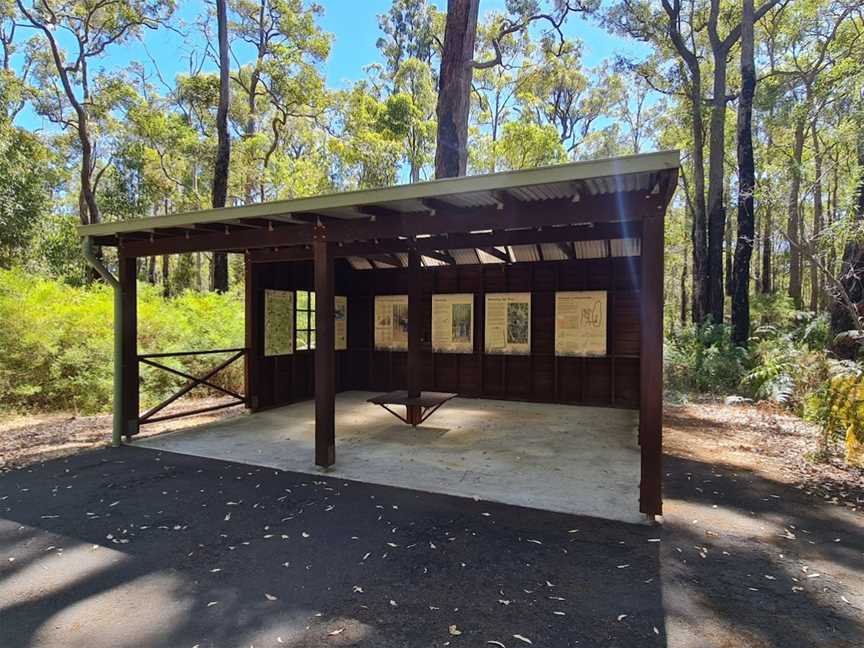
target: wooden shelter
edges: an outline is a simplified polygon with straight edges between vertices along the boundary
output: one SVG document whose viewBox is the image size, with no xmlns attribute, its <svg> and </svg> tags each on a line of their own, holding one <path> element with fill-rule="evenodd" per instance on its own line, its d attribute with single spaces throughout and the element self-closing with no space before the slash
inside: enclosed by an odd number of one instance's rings
<svg viewBox="0 0 864 648">
<path fill-rule="evenodd" d="M 679 158 L 677 150 L 479 176 L 459 178 L 80 227 L 88 251 L 94 245 L 117 247 L 119 262 L 116 280 L 119 333 L 115 436 L 133 437 L 141 424 L 166 418 L 160 407 L 138 414 L 139 362 L 165 368 L 157 354 L 138 356 L 136 341 L 136 259 L 155 255 L 222 250 L 245 255 L 246 347 L 227 351 L 230 357 L 202 377 L 188 376 L 189 384 L 166 405 L 200 384 L 211 385 L 214 374 L 245 355 L 245 393 L 222 390 L 254 411 L 315 398 L 315 462 L 326 467 L 336 462 L 335 393 L 344 390 L 406 391 L 406 399 L 428 391 L 474 397 L 639 409 L 640 511 L 651 516 L 661 514 L 662 345 L 664 214 L 676 186 Z M 463 345 L 457 350 L 432 346 L 441 323 L 432 316 L 434 298 L 460 295 L 466 320 L 451 325 Z M 579 317 L 601 328 L 602 347 L 582 349 Z M 506 313 L 505 327 L 521 327 L 509 346 L 494 347 L 490 338 L 501 330 L 500 313 Z M 389 327 L 393 337 L 405 332 L 404 346 L 381 344 L 377 333 Z M 585 294 L 597 295 L 596 313 L 578 312 L 578 300 Z M 519 297 L 528 308 L 505 306 Z M 91 253 L 91 262 L 113 278 Z M 288 333 L 278 327 L 289 318 Z"/>
</svg>

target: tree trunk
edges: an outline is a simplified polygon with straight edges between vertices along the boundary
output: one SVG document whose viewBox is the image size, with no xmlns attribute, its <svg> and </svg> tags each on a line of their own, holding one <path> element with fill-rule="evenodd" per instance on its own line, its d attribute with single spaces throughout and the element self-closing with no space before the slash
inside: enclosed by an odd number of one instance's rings
<svg viewBox="0 0 864 648">
<path fill-rule="evenodd" d="M 435 158 L 435 178 L 464 176 L 467 169 L 467 143 L 471 85 L 473 74 L 472 66 L 477 26 L 479 0 L 449 0 L 448 4 L 441 64 L 437 110 L 437 144 Z"/>
<path fill-rule="evenodd" d="M 755 168 L 752 135 L 752 106 L 756 83 L 754 55 L 754 0 L 743 0 L 741 43 L 741 75 L 742 85 L 738 108 L 737 129 L 737 155 L 739 182 L 738 193 L 737 234 L 733 274 L 732 310 L 733 342 L 745 347 L 749 339 L 750 317 L 749 291 L 750 287 L 750 267 L 755 231 L 754 202 L 755 180 Z"/>
<path fill-rule="evenodd" d="M 216 121 L 217 138 L 218 142 L 214 170 L 211 199 L 213 208 L 224 207 L 227 201 L 228 179 L 230 160 L 230 139 L 228 129 L 228 113 L 230 101 L 230 93 L 227 0 L 216 0 L 218 32 L 220 90 Z M 227 253 L 214 251 L 212 267 L 212 289 L 221 292 L 228 291 L 228 266 Z"/>
<path fill-rule="evenodd" d="M 148 283 L 155 286 L 156 284 L 156 256 L 151 256 L 148 260 L 147 279 Z"/>
<path fill-rule="evenodd" d="M 731 297 L 733 293 L 733 233 L 732 220 L 727 217 L 725 226 L 724 245 L 724 296 Z M 728 196 L 724 202 L 729 203 Z"/>
<path fill-rule="evenodd" d="M 726 49 L 714 50 L 714 70 L 713 95 L 709 139 L 709 165 L 707 214 L 708 228 L 708 250 L 707 273 L 709 314 L 715 323 L 722 323 L 724 314 L 723 253 L 726 213 L 723 201 L 726 97 Z"/>
<path fill-rule="evenodd" d="M 840 283 L 852 302 L 858 306 L 859 320 L 864 308 L 864 244 L 859 235 L 846 243 L 844 251 L 841 268 Z M 854 218 L 859 222 L 864 221 L 864 131 L 859 134 L 858 151 L 858 178 L 856 190 L 856 200 Z M 835 299 L 831 311 L 831 328 L 835 335 L 842 332 L 859 328 L 852 319 L 852 315 L 839 299 Z M 846 350 L 845 357 L 852 356 L 851 350 Z"/>
<path fill-rule="evenodd" d="M 800 245 L 803 244 L 800 235 L 801 224 L 800 220 L 799 199 L 801 180 L 801 171 L 805 134 L 805 117 L 799 117 L 796 121 L 794 138 L 792 167 L 790 171 L 791 179 L 788 203 L 787 235 L 790 239 L 789 272 L 789 283 L 788 294 L 793 300 L 796 309 L 802 309 L 802 270 Z"/>
<path fill-rule="evenodd" d="M 818 248 L 820 235 L 823 228 L 823 200 L 822 183 L 823 161 L 821 148 L 818 135 L 816 119 L 812 124 L 815 180 L 813 190 L 813 247 L 810 255 L 814 257 L 819 256 Z M 815 258 L 810 263 L 811 292 L 810 309 L 815 312 L 819 310 L 821 301 L 820 297 L 822 292 L 821 278 Z"/>
<path fill-rule="evenodd" d="M 762 244 L 762 279 L 761 290 L 762 294 L 770 294 L 773 292 L 772 271 L 772 215 L 770 206 L 763 211 L 764 215 L 763 237 Z"/>
<path fill-rule="evenodd" d="M 688 256 L 686 248 L 683 261 L 683 269 L 680 282 L 681 305 L 680 310 L 680 322 L 683 328 L 687 325 L 688 300 L 687 291 L 688 269 Z"/>
<path fill-rule="evenodd" d="M 170 255 L 162 255 L 162 289 L 163 297 L 167 299 L 171 295 L 170 284 L 170 268 L 169 263 Z"/>
<path fill-rule="evenodd" d="M 691 236 L 693 244 L 692 256 L 693 284 L 693 305 L 692 322 L 703 323 L 709 311 L 709 296 L 707 262 L 707 236 L 704 161 L 704 134 L 701 113 L 701 80 L 697 77 L 692 84 L 690 101 L 691 105 L 691 130 L 693 138 L 693 219 L 691 229 Z"/>
</svg>

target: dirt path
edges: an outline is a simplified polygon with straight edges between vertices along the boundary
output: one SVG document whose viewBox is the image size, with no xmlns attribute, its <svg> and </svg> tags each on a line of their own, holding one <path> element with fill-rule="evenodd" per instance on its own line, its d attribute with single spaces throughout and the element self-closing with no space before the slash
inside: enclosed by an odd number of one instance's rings
<svg viewBox="0 0 864 648">
<path fill-rule="evenodd" d="M 35 462 L 58 458 L 89 449 L 110 446 L 112 430 L 112 419 L 110 415 L 76 416 L 70 413 L 58 412 L 57 413 L 0 415 L 0 472 L 29 465 Z M 209 423 L 225 417 L 239 415 L 243 408 L 238 406 L 215 411 L 211 413 L 152 424 L 142 427 L 140 437 Z M 215 398 L 193 400 L 171 406 L 165 413 L 174 413 L 211 406 L 225 401 Z"/>
</svg>

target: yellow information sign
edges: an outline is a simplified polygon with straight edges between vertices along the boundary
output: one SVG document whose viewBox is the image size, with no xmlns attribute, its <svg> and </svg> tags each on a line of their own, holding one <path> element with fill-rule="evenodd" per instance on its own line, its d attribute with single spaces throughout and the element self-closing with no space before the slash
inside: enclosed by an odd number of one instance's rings
<svg viewBox="0 0 864 648">
<path fill-rule="evenodd" d="M 530 353 L 531 325 L 531 293 L 487 293 L 485 307 L 485 352 L 492 354 L 507 354 L 522 355 Z"/>
<path fill-rule="evenodd" d="M 347 296 L 335 296 L 335 306 L 334 310 L 335 324 L 335 350 L 347 350 Z"/>
<path fill-rule="evenodd" d="M 474 294 L 438 294 L 432 296 L 432 348 L 434 352 L 457 353 L 473 353 Z"/>
<path fill-rule="evenodd" d="M 294 293 L 291 291 L 269 290 L 265 291 L 264 310 L 264 356 L 274 356 L 292 354 L 294 349 Z"/>
<path fill-rule="evenodd" d="M 602 291 L 556 292 L 555 341 L 555 351 L 557 356 L 605 356 L 607 352 L 607 291 Z"/>
<path fill-rule="evenodd" d="M 374 341 L 376 350 L 407 350 L 408 330 L 408 295 L 386 295 L 375 297 L 374 318 Z"/>
</svg>

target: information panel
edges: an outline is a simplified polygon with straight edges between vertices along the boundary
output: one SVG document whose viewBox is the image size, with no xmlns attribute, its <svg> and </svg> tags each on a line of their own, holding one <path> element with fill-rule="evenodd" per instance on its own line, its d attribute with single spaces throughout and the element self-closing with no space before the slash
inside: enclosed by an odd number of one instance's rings
<svg viewBox="0 0 864 648">
<path fill-rule="evenodd" d="M 556 292 L 555 351 L 557 356 L 604 356 L 607 352 L 607 291 L 580 291 L 578 292 Z"/>
<path fill-rule="evenodd" d="M 473 353 L 473 322 L 474 298 L 473 294 L 438 294 L 432 296 L 432 352 L 463 353 Z"/>
<path fill-rule="evenodd" d="M 408 295 L 389 295 L 385 296 L 375 296 L 374 316 L 375 320 L 374 335 L 375 349 L 380 350 L 407 350 L 408 336 Z"/>
<path fill-rule="evenodd" d="M 291 291 L 269 290 L 265 291 L 264 310 L 264 356 L 274 356 L 292 354 L 294 349 L 294 293 Z"/>
<path fill-rule="evenodd" d="M 510 354 L 521 355 L 530 353 L 531 319 L 531 293 L 487 293 L 485 307 L 485 352 L 492 354 Z"/>
<path fill-rule="evenodd" d="M 343 350 L 347 349 L 347 296 L 335 296 L 335 305 L 334 309 L 335 325 L 335 350 Z"/>
</svg>

